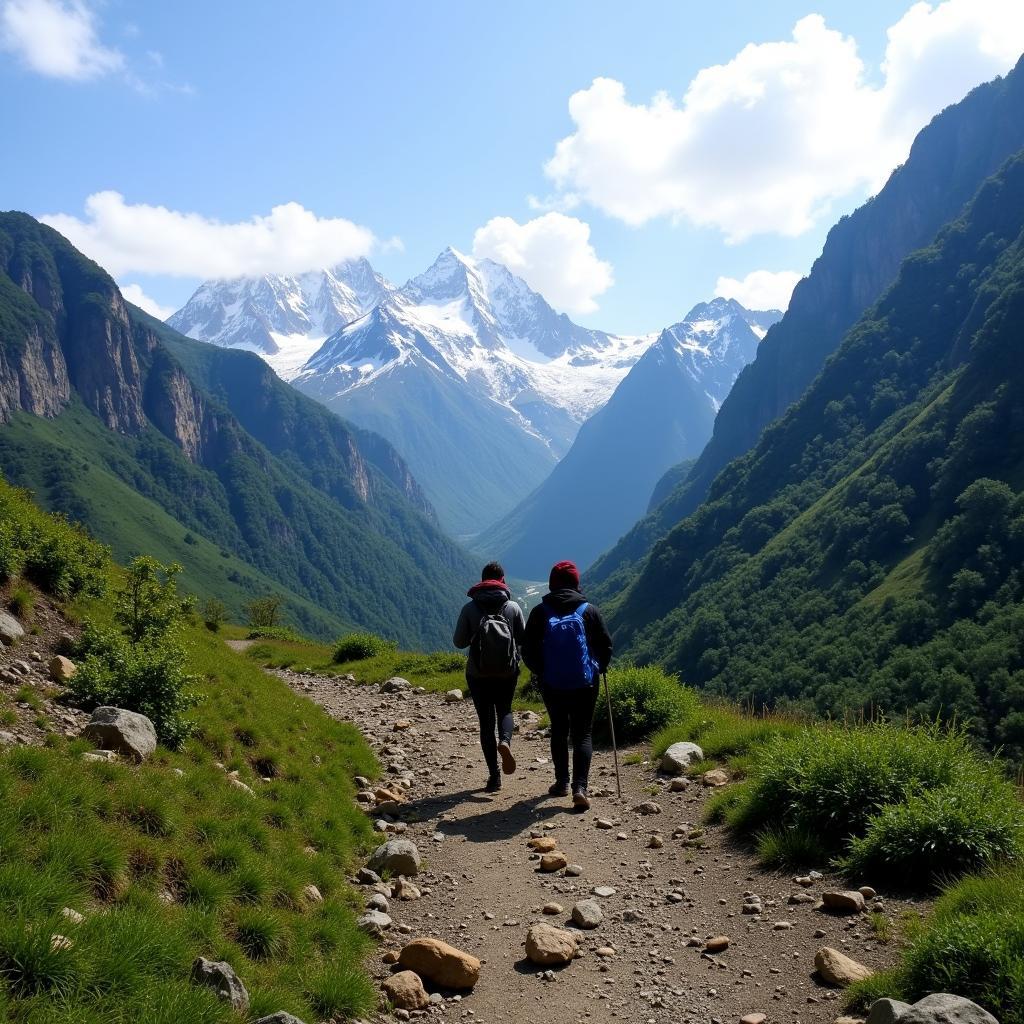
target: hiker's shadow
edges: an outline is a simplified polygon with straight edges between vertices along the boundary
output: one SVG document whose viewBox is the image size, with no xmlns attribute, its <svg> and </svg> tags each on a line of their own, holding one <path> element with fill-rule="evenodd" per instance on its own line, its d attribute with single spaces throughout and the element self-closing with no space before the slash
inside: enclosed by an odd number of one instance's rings
<svg viewBox="0 0 1024 1024">
<path fill-rule="evenodd" d="M 503 841 L 522 835 L 528 835 L 529 831 L 554 816 L 565 813 L 565 808 L 550 804 L 545 805 L 542 798 L 524 798 L 510 805 L 503 805 L 489 802 L 487 808 L 453 821 L 445 821 L 438 824 L 438 830 L 444 834 L 464 837 L 468 842 L 483 843 Z"/>
</svg>

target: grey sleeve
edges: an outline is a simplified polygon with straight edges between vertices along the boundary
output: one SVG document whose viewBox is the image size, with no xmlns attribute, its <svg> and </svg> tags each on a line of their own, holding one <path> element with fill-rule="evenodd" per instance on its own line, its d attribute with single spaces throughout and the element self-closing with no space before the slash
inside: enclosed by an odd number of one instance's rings
<svg viewBox="0 0 1024 1024">
<path fill-rule="evenodd" d="M 471 602 L 463 606 L 456 625 L 453 637 L 453 645 L 457 648 L 461 649 L 469 647 L 472 641 L 473 631 L 469 613 L 472 603 Z"/>
<path fill-rule="evenodd" d="M 522 608 L 518 602 L 513 602 L 515 607 L 513 615 L 513 636 L 517 647 L 521 647 L 525 639 L 525 630 L 526 620 Z"/>
</svg>

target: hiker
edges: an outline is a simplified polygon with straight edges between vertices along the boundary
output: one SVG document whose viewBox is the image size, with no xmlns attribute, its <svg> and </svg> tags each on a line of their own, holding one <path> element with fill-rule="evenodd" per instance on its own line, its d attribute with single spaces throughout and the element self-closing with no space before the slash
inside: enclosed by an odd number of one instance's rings
<svg viewBox="0 0 1024 1024">
<path fill-rule="evenodd" d="M 480 741 L 489 773 L 485 791 L 490 794 L 501 789 L 498 761 L 500 755 L 502 771 L 508 776 L 516 771 L 516 762 L 511 749 L 514 724 L 511 709 L 519 672 L 521 646 L 525 630 L 524 615 L 518 603 L 512 600 L 502 565 L 491 561 L 482 570 L 481 581 L 470 588 L 467 595 L 471 600 L 462 608 L 453 637 L 454 647 L 469 648 L 466 667 L 467 682 L 480 724 Z"/>
<path fill-rule="evenodd" d="M 549 592 L 531 612 L 526 627 L 523 658 L 528 668 L 537 676 L 550 721 L 551 754 L 555 772 L 555 781 L 548 791 L 551 796 L 566 796 L 570 794 L 569 747 L 570 739 L 573 747 L 571 787 L 573 805 L 580 810 L 589 809 L 588 780 L 592 754 L 592 729 L 601 673 L 606 671 L 612 656 L 612 640 L 598 609 L 587 601 L 580 591 L 580 579 L 577 567 L 571 561 L 562 561 L 552 568 L 549 579 Z"/>
</svg>

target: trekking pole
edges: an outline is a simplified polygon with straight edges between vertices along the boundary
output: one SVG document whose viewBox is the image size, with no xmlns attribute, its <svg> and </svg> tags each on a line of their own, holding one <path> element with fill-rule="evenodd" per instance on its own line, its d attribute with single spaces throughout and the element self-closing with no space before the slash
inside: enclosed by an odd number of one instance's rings
<svg viewBox="0 0 1024 1024">
<path fill-rule="evenodd" d="M 606 672 L 601 675 L 603 675 L 609 721 L 610 732 L 613 749 L 614 763 L 618 798 L 621 802 L 622 796 L 622 792 L 617 749 L 614 726 L 611 701 Z"/>
</svg>

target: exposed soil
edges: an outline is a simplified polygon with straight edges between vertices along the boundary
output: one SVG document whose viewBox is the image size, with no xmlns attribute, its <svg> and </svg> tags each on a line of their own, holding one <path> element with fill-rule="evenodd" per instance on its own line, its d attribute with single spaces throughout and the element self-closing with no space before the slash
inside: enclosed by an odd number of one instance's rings
<svg viewBox="0 0 1024 1024">
<path fill-rule="evenodd" d="M 592 811 L 580 815 L 545 792 L 552 780 L 547 742 L 528 713 L 517 715 L 520 727 L 514 746 L 520 767 L 494 798 L 481 792 L 485 774 L 470 702 L 445 703 L 443 696 L 406 692 L 391 694 L 333 679 L 282 671 L 281 677 L 337 717 L 355 722 L 378 753 L 387 777 L 413 778 L 407 811 L 387 828 L 416 842 L 425 861 L 416 883 L 424 892 L 416 902 L 389 901 L 394 923 L 372 967 L 379 981 L 389 974 L 382 957 L 412 937 L 435 936 L 479 957 L 485 963 L 476 990 L 459 998 L 448 992 L 425 1012 L 433 1019 L 471 1019 L 478 1022 L 594 1022 L 630 1019 L 651 1024 L 729 1022 L 759 1011 L 771 1021 L 830 1022 L 842 1014 L 842 994 L 821 982 L 814 973 L 814 952 L 826 944 L 875 969 L 895 962 L 896 949 L 879 941 L 865 915 L 837 916 L 820 909 L 820 900 L 790 905 L 790 896 L 849 888 L 849 882 L 828 874 L 805 889 L 789 875 L 764 871 L 749 852 L 732 844 L 720 827 L 707 827 L 699 840 L 685 837 L 700 826 L 709 791 L 697 781 L 676 793 L 650 763 L 622 765 L 623 801 L 617 800 L 611 752 L 596 753 L 591 781 Z M 572 904 L 584 898 L 598 899 L 605 918 L 595 930 L 576 931 L 582 956 L 549 979 L 523 956 L 526 928 L 539 921 L 570 929 Z M 580 877 L 540 873 L 526 841 L 540 835 L 553 837 L 570 862 L 583 867 Z M 879 879 L 857 880 L 879 890 L 887 918 L 924 909 L 924 904 L 887 896 Z M 714 956 L 701 949 L 708 936 L 729 935 L 729 949 Z M 761 896 L 763 914 L 744 914 L 745 897 Z M 644 816 L 633 808 L 653 799 L 663 811 Z M 552 917 L 541 912 L 550 901 L 564 909 Z M 615 955 L 606 959 L 596 955 L 601 947 L 613 947 Z M 598 886 L 611 886 L 615 894 L 594 896 Z M 653 834 L 663 839 L 662 848 L 647 847 Z M 612 821 L 611 829 L 596 825 L 601 818 Z M 395 731 L 399 719 L 412 726 Z"/>
</svg>

